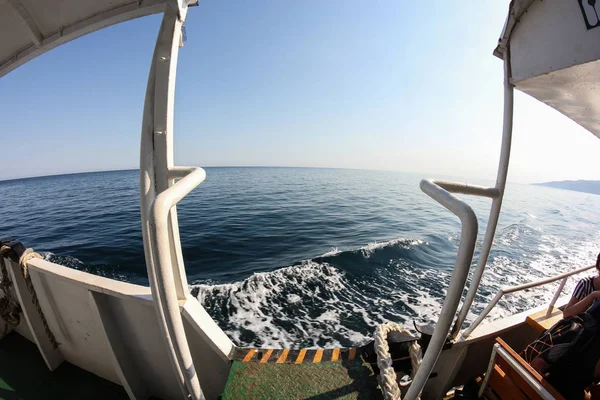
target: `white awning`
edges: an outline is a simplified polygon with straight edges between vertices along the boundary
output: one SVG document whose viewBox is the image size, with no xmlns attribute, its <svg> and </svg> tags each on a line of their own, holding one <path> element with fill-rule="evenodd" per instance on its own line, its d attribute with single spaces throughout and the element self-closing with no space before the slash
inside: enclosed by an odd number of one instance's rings
<svg viewBox="0 0 600 400">
<path fill-rule="evenodd" d="M 506 57 L 507 45 L 510 49 L 511 81 L 517 88 L 560 112 L 600 138 L 600 93 L 599 89 L 600 66 L 600 2 L 596 3 L 585 0 L 513 0 L 510 4 L 507 20 L 494 54 L 502 59 Z"/>
<path fill-rule="evenodd" d="M 502 32 L 500 37 L 498 41 L 498 45 L 494 51 L 494 55 L 500 58 L 504 58 L 504 53 L 509 40 L 511 34 L 516 24 L 519 19 L 527 10 L 534 1 L 535 0 L 513 0 L 510 2 L 508 15 Z"/>
<path fill-rule="evenodd" d="M 183 0 L 36 0 L 0 0 L 0 77 L 41 54 L 69 41 L 105 27 L 129 20 L 163 11 L 166 4 L 170 3 L 181 8 Z"/>
</svg>

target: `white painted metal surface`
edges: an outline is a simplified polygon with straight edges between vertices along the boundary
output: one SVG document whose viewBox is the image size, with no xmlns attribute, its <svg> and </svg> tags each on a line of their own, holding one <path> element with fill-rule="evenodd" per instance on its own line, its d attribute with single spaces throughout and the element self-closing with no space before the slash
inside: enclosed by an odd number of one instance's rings
<svg viewBox="0 0 600 400">
<path fill-rule="evenodd" d="M 156 315 L 153 298 L 149 288 L 118 281 L 86 273 L 38 259 L 34 259 L 29 262 L 29 271 L 47 321 L 59 344 L 59 351 L 65 360 L 96 375 L 123 386 L 131 397 L 145 399 L 151 396 L 167 400 L 182 398 L 177 376 L 173 370 Z M 207 337 L 214 338 L 220 330 L 197 301 L 194 305 L 186 305 L 183 322 L 194 364 L 199 366 L 198 376 L 207 399 L 215 399 L 221 395 L 229 374 L 230 364 L 227 356 L 231 348 L 226 345 L 229 341 L 225 335 L 216 345 L 209 345 Z M 35 338 L 27 321 L 23 319 L 15 331 L 35 342 Z M 20 268 L 15 262 L 3 259 L 12 268 Z M 27 293 L 25 288 L 16 288 L 21 292 Z"/>
<path fill-rule="evenodd" d="M 501 208 L 507 177 L 511 146 L 513 119 L 513 88 L 510 82 L 510 58 L 506 57 L 504 64 L 505 77 L 504 106 L 504 120 L 502 140 L 502 147 L 497 175 L 496 186 L 492 188 L 463 184 L 454 182 L 438 181 L 432 182 L 422 181 L 421 186 L 424 191 L 461 218 L 463 232 L 460 243 L 453 277 L 440 318 L 437 322 L 434 335 L 439 335 L 440 344 L 436 342 L 437 355 L 431 366 L 427 363 L 427 377 L 435 365 L 435 362 L 447 337 L 449 325 L 446 327 L 446 318 L 450 319 L 447 324 L 451 324 L 457 309 L 466 283 L 466 279 L 473 256 L 477 234 L 477 220 L 473 211 L 469 208 L 475 220 L 474 225 L 470 222 L 470 218 L 463 219 L 456 211 L 448 207 L 448 194 L 441 197 L 439 190 L 478 196 L 488 197 L 493 199 L 486 231 L 477 265 L 466 297 L 453 328 L 450 332 L 450 339 L 456 338 L 471 306 L 482 278 L 493 241 Z M 444 311 L 449 301 L 450 294 L 457 295 L 456 304 L 452 307 L 448 307 L 448 312 L 452 309 L 451 314 L 444 315 Z M 459 264 L 465 276 L 464 280 L 454 279 L 454 275 Z M 415 396 L 419 393 L 411 390 L 413 385 L 422 389 L 421 383 L 413 380 L 409 394 Z M 463 253 L 467 249 L 471 249 L 469 254 Z M 424 363 L 427 358 L 429 351 L 425 354 Z M 464 202 L 462 207 L 468 207 Z M 426 379 L 422 384 L 425 385 Z"/>
<path fill-rule="evenodd" d="M 558 0 L 536 0 L 528 8 L 515 25 L 510 37 L 511 62 L 513 67 L 513 80 L 517 82 L 577 65 L 585 64 L 600 59 L 600 28 L 588 29 L 580 5 L 577 0 L 570 1 Z M 585 10 L 589 9 L 592 17 L 596 20 L 593 9 L 586 0 L 581 3 Z"/>
<path fill-rule="evenodd" d="M 419 369 L 414 378 L 405 398 L 411 400 L 416 399 L 421 393 L 437 361 L 446 339 L 460 301 L 473 256 L 478 227 L 477 219 L 471 207 L 432 181 L 422 180 L 421 189 L 432 198 L 459 217 L 461 224 L 461 237 L 456 260 L 447 294 L 432 337 Z M 479 191 L 484 189 L 471 187 L 465 190 Z M 447 187 L 453 185 L 446 183 Z M 468 188 L 461 185 L 462 188 Z"/>
<path fill-rule="evenodd" d="M 478 393 L 478 398 L 481 398 L 488 384 L 490 378 L 492 374 L 492 372 L 495 362 L 496 355 L 500 347 L 499 344 L 494 344 L 491 355 L 489 364 L 479 390 Z"/>
<path fill-rule="evenodd" d="M 558 287 L 547 309 L 546 316 L 547 317 L 549 317 L 552 313 L 554 307 L 561 294 L 568 279 L 568 277 L 565 277 L 561 282 Z"/>
<path fill-rule="evenodd" d="M 595 268 L 595 264 L 590 266 L 584 267 L 568 272 L 551 277 L 528 283 L 500 289 L 495 296 L 477 318 L 462 334 L 462 338 L 466 338 L 470 335 L 492 310 L 504 295 L 532 288 L 541 286 L 563 279 L 563 280 L 569 277 L 589 270 Z M 550 305 L 550 309 L 555 304 L 561 292 L 564 287 L 564 283 L 558 286 L 559 287 Z"/>
<path fill-rule="evenodd" d="M 600 138 L 600 93 L 598 89 L 600 80 L 600 61 L 594 61 L 530 78 L 516 83 L 518 89 L 541 101 L 565 115 Z"/>
<path fill-rule="evenodd" d="M 48 51 L 72 40 L 108 26 L 147 15 L 162 12 L 167 3 L 176 4 L 175 0 L 57 0 L 50 1 L 18 0 L 0 0 L 0 77 L 38 56 Z"/>
<path fill-rule="evenodd" d="M 185 14 L 175 7 L 167 6 L 156 44 L 148 84 L 143 118 L 140 160 L 140 188 L 142 227 L 147 268 L 153 295 L 157 300 L 156 307 L 157 315 L 166 346 L 184 398 L 203 399 L 204 395 L 200 386 L 197 369 L 194 364 L 182 316 L 182 310 L 187 310 L 190 317 L 195 318 L 191 310 L 203 309 L 200 305 L 188 306 L 190 302 L 198 303 L 189 293 L 181 249 L 175 204 L 205 179 L 204 169 L 192 167 L 175 167 L 173 160 L 173 124 L 175 81 L 177 60 Z M 213 321 L 204 332 L 204 341 L 211 347 L 232 347 L 231 341 L 223 339 L 225 335 Z M 210 369 L 204 369 L 210 375 Z"/>
</svg>

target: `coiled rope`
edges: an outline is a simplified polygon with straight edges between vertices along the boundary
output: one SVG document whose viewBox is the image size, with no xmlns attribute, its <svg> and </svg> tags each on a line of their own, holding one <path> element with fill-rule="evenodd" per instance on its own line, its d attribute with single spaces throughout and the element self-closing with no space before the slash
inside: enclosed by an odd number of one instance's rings
<svg viewBox="0 0 600 400">
<path fill-rule="evenodd" d="M 58 343 L 52 331 L 51 331 L 41 307 L 36 293 L 33 284 L 29 275 L 28 266 L 28 261 L 34 258 L 43 259 L 42 256 L 35 252 L 31 248 L 27 248 L 22 254 L 19 260 L 23 276 L 25 280 L 27 288 L 31 295 L 33 303 L 40 317 L 44 327 L 46 333 L 53 348 L 58 348 Z"/>
<path fill-rule="evenodd" d="M 6 323 L 2 337 L 7 334 L 10 328 L 18 325 L 20 321 L 19 313 L 22 311 L 20 305 L 14 298 L 10 287 L 13 285 L 9 278 L 7 269 L 3 259 L 6 254 L 13 250 L 8 246 L 2 245 L 0 249 L 0 271 L 1 275 L 0 288 L 4 292 L 4 296 L 0 300 L 0 316 Z M 35 252 L 31 248 L 27 248 L 22 254 L 19 260 L 19 265 L 33 304 L 40 318 L 47 336 L 54 349 L 59 346 L 54 335 L 50 328 L 43 312 L 28 270 L 28 263 L 31 259 L 36 258 L 42 259 L 42 256 Z"/>
<path fill-rule="evenodd" d="M 392 322 L 388 322 L 379 325 L 375 331 L 374 340 L 374 346 L 377 356 L 377 364 L 380 371 L 380 382 L 385 400 L 401 400 L 401 392 L 397 382 L 397 377 L 392 365 L 392 359 L 389 350 L 389 345 L 387 341 L 387 337 L 390 332 L 396 332 L 411 336 L 413 335 L 401 325 Z M 422 361 L 422 355 L 421 348 L 415 340 L 409 346 L 409 353 L 411 361 L 412 369 L 411 377 L 414 377 Z M 417 399 L 420 400 L 420 395 Z"/>
<path fill-rule="evenodd" d="M 20 315 L 21 310 L 18 302 L 14 299 L 11 287 L 12 286 L 12 282 L 9 277 L 3 258 L 11 249 L 9 246 L 3 245 L 0 248 L 0 289 L 3 293 L 3 295 L 0 299 L 0 318 L 5 322 L 3 331 L 0 335 L 0 338 L 4 337 L 10 330 L 18 325 L 20 321 Z"/>
</svg>

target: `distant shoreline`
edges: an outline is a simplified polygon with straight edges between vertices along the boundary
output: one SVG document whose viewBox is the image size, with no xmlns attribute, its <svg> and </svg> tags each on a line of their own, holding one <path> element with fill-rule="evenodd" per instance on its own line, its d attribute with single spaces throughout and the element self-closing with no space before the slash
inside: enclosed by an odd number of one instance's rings
<svg viewBox="0 0 600 400">
<path fill-rule="evenodd" d="M 531 185 L 549 187 L 566 190 L 586 193 L 600 195 L 600 181 L 584 180 L 568 180 L 564 181 L 556 181 L 540 183 L 535 183 Z"/>
</svg>

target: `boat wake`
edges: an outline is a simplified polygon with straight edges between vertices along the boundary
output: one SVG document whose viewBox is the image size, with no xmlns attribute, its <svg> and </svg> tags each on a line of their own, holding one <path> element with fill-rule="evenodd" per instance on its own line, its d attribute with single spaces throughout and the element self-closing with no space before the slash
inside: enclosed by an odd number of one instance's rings
<svg viewBox="0 0 600 400">
<path fill-rule="evenodd" d="M 369 340 L 378 324 L 387 321 L 402 323 L 411 329 L 413 320 L 422 323 L 433 323 L 437 320 L 450 280 L 455 253 L 438 250 L 439 245 L 417 240 L 397 239 L 387 242 L 375 243 L 353 250 L 333 249 L 321 256 L 269 272 L 256 273 L 241 281 L 228 284 L 215 284 L 208 281 L 197 281 L 191 286 L 192 292 L 237 345 L 250 346 L 295 347 L 353 346 L 360 345 Z M 472 322 L 500 288 L 529 282 L 587 264 L 593 253 L 593 244 L 585 242 L 561 247 L 555 237 L 542 235 L 540 231 L 523 223 L 507 227 L 498 233 L 499 244 L 490 257 L 485 275 L 475 300 L 473 311 L 467 316 L 467 323 Z M 488 319 L 493 320 L 548 303 L 555 289 L 556 285 L 508 295 L 492 312 Z M 537 249 L 526 254 L 508 256 L 507 248 L 513 249 L 520 247 L 522 235 L 535 235 Z M 564 293 L 568 294 L 576 282 L 575 277 L 569 281 Z"/>
<path fill-rule="evenodd" d="M 399 322 L 412 329 L 412 321 L 435 324 L 450 283 L 457 242 L 455 237 L 428 236 L 426 240 L 398 239 L 373 243 L 354 249 L 334 248 L 320 256 L 268 272 L 257 272 L 237 282 L 222 284 L 208 279 L 194 281 L 190 287 L 192 293 L 237 345 L 246 346 L 294 347 L 357 346 L 369 341 L 377 325 L 386 321 Z M 533 281 L 588 264 L 595 258 L 595 240 L 569 243 L 523 222 L 505 226 L 499 232 L 472 310 L 466 319 L 470 323 L 501 288 Z M 509 295 L 494 309 L 488 319 L 493 320 L 548 303 L 553 294 L 555 286 L 539 288 Z M 87 264 L 72 256 L 44 253 L 45 260 L 113 279 L 138 283 L 139 277 L 116 265 Z M 563 294 L 569 294 L 578 278 L 571 278 Z"/>
</svg>

